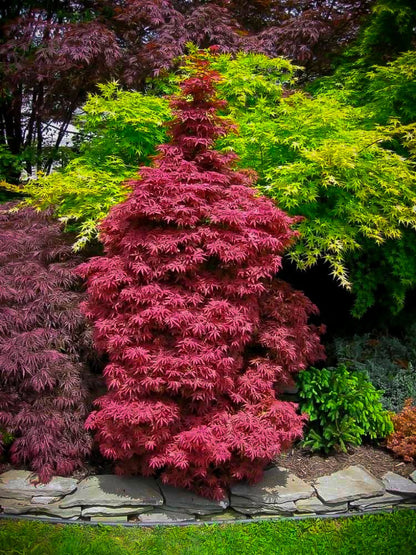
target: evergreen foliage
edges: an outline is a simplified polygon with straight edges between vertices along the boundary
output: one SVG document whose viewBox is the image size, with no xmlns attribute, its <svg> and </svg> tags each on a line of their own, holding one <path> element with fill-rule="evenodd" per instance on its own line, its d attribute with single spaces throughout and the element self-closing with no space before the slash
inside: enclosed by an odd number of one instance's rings
<svg viewBox="0 0 416 555">
<path fill-rule="evenodd" d="M 350 369 L 366 373 L 370 381 L 378 389 L 383 391 L 381 402 L 386 409 L 399 413 L 403 408 L 406 398 L 416 398 L 416 346 L 415 337 L 416 327 L 412 326 L 403 340 L 388 335 L 372 336 L 371 334 L 357 335 L 352 338 L 336 338 L 335 343 L 335 350 L 338 360 Z"/>
<path fill-rule="evenodd" d="M 342 102 L 357 107 L 365 107 L 368 121 L 383 125 L 387 125 L 393 121 L 394 125 L 407 125 L 416 121 L 416 50 L 410 50 L 401 54 L 396 58 L 383 65 L 374 65 L 369 67 L 364 64 L 357 63 L 351 66 L 347 65 L 341 65 L 334 75 L 317 80 L 308 87 L 311 92 L 332 94 Z"/>
<path fill-rule="evenodd" d="M 372 7 L 372 13 L 363 26 L 355 42 L 344 51 L 338 61 L 334 74 L 327 77 L 319 78 L 308 87 L 311 90 L 328 90 L 341 95 L 345 101 L 356 106 L 367 106 L 370 118 L 385 125 L 390 118 L 399 117 L 403 125 L 415 121 L 415 107 L 416 95 L 414 77 L 415 70 L 416 26 L 416 8 L 413 0 L 377 0 Z"/>
<path fill-rule="evenodd" d="M 10 448 L 11 462 L 16 465 L 27 465 L 38 474 L 41 481 L 48 481 L 52 475 L 68 475 L 81 466 L 90 451 L 90 437 L 83 427 L 88 410 L 88 372 L 85 364 L 92 356 L 88 329 L 79 309 L 80 298 L 79 281 L 71 272 L 81 260 L 73 257 L 70 244 L 63 238 L 58 224 L 53 222 L 47 213 L 38 213 L 29 208 L 18 212 L 10 211 L 12 204 L 2 205 L 0 213 L 0 280 L 2 284 L 0 298 L 0 428 L 12 442 Z"/>
<path fill-rule="evenodd" d="M 322 450 L 327 453 L 334 449 L 346 452 L 348 444 L 355 445 L 361 445 L 363 438 L 384 438 L 393 432 L 393 426 L 389 413 L 383 410 L 380 401 L 381 392 L 377 391 L 362 372 L 350 372 L 344 364 L 336 368 L 323 369 L 311 368 L 299 374 L 298 378 L 300 402 L 300 409 L 309 415 L 310 424 L 303 445 L 314 451 Z"/>
<path fill-rule="evenodd" d="M 415 27 L 416 23 L 416 9 L 413 0 L 377 0 L 372 7 L 371 13 L 361 31 L 356 42 L 352 47 L 350 55 L 355 53 L 357 57 L 357 64 L 368 67 L 375 64 L 385 64 L 416 45 Z"/>
<path fill-rule="evenodd" d="M 318 339 L 320 330 L 307 324 L 308 316 L 317 310 L 303 294 L 292 290 L 289 285 L 273 278 L 281 263 L 281 254 L 296 236 L 290 227 L 293 220 L 252 189 L 253 173 L 233 170 L 234 153 L 222 154 L 212 149 L 215 139 L 228 131 L 230 124 L 215 114 L 226 103 L 215 98 L 215 84 L 220 77 L 209 69 L 207 61 L 196 56 L 194 72 L 181 86 L 181 94 L 171 101 L 175 119 L 170 125 L 170 143 L 161 146 L 152 168 L 140 168 L 140 179 L 130 183 L 134 191 L 125 202 L 113 208 L 100 227 L 106 254 L 80 266 L 79 273 L 87 279 L 88 299 L 84 310 L 94 323 L 96 346 L 107 353 L 110 361 L 104 371 L 108 392 L 97 401 L 98 409 L 89 416 L 87 426 L 95 432 L 102 454 L 116 461 L 118 473 L 160 474 L 164 482 L 191 489 L 206 497 L 221 498 L 227 485 L 245 478 L 252 482 L 260 479 L 264 466 L 302 434 L 303 416 L 297 414 L 295 404 L 277 400 L 274 388 L 292 382 L 292 375 L 324 355 Z"/>
<path fill-rule="evenodd" d="M 395 58 L 400 54 L 410 49 L 416 45 L 415 24 L 416 26 L 416 9 L 413 0 L 377 0 L 372 7 L 371 14 L 366 23 L 363 27 L 357 41 L 354 49 L 358 54 L 358 64 L 368 66 L 376 64 L 383 64 Z"/>
</svg>

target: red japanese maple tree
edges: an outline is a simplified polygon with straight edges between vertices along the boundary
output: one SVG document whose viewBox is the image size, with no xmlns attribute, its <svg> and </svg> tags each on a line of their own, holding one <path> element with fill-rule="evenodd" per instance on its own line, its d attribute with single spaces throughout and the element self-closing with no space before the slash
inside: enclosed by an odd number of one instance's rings
<svg viewBox="0 0 416 555">
<path fill-rule="evenodd" d="M 228 484 L 245 478 L 252 482 L 260 480 L 264 466 L 302 434 L 303 416 L 296 413 L 296 405 L 276 399 L 276 386 L 291 383 L 292 375 L 323 355 L 318 329 L 308 324 L 308 316 L 317 309 L 301 292 L 274 278 L 281 264 L 281 254 L 294 238 L 289 217 L 251 187 L 255 175 L 233 169 L 235 154 L 214 151 L 214 139 L 227 132 L 230 124 L 216 114 L 225 104 L 215 98 L 215 83 L 218 77 L 201 57 L 195 57 L 195 73 L 182 84 L 182 93 L 171 101 L 175 116 L 170 128 L 170 143 L 160 146 L 153 168 L 140 168 L 140 178 L 130 184 L 135 188 L 127 201 L 113 208 L 100 229 L 106 256 L 94 258 L 80 267 L 79 273 L 87 278 L 89 299 L 83 308 L 94 324 L 96 345 L 111 359 L 104 372 L 109 392 L 97 400 L 98 410 L 89 415 L 87 426 L 95 431 L 102 454 L 116 461 L 118 473 L 160 474 L 163 482 L 187 488 L 207 497 L 221 498 Z"/>
</svg>

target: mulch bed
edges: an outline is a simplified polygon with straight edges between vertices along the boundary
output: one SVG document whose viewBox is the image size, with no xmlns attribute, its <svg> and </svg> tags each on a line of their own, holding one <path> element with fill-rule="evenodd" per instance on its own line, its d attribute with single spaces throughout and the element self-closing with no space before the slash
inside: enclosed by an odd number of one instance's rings
<svg viewBox="0 0 416 555">
<path fill-rule="evenodd" d="M 386 448 L 366 445 L 349 449 L 349 453 L 337 453 L 326 456 L 318 454 L 312 454 L 308 451 L 299 447 L 295 447 L 289 452 L 278 457 L 277 462 L 280 466 L 287 468 L 299 477 L 305 480 L 310 481 L 324 475 L 327 475 L 352 465 L 362 465 L 375 476 L 379 478 L 388 471 L 392 471 L 407 478 L 416 468 L 415 463 L 407 463 L 395 457 Z"/>
</svg>

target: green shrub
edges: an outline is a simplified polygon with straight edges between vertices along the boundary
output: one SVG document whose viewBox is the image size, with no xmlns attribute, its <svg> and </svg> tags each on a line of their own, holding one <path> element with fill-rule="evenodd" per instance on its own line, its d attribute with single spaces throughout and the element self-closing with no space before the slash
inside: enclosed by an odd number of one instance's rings
<svg viewBox="0 0 416 555">
<path fill-rule="evenodd" d="M 303 445 L 314 451 L 321 450 L 328 453 L 331 449 L 336 449 L 346 452 L 347 444 L 360 445 L 364 438 L 373 439 L 384 438 L 393 432 L 393 426 L 389 413 L 383 409 L 380 400 L 381 392 L 377 391 L 363 372 L 350 372 L 346 366 L 342 365 L 336 368 L 322 369 L 312 368 L 300 373 L 298 377 L 299 393 L 301 399 L 300 410 L 309 414 L 309 422 Z"/>
<path fill-rule="evenodd" d="M 77 239 L 74 245 L 74 250 L 80 250 L 89 242 L 97 237 L 97 227 L 99 223 L 108 213 L 112 206 L 123 201 L 130 191 L 127 181 L 138 173 L 128 168 L 120 158 L 114 157 L 109 157 L 102 163 L 96 165 L 89 158 L 79 157 L 73 160 L 61 171 L 57 171 L 47 176 L 41 176 L 36 180 L 29 181 L 25 188 L 25 193 L 30 196 L 23 204 L 35 206 L 41 209 L 45 209 L 51 206 L 55 206 L 55 215 L 66 224 L 66 231 L 77 233 Z"/>
<path fill-rule="evenodd" d="M 371 120 L 367 108 L 357 108 L 340 101 L 337 90 L 329 90 L 314 97 L 300 91 L 287 94 L 287 86 L 294 83 L 295 67 L 277 63 L 259 55 L 239 55 L 234 59 L 221 55 L 213 64 L 225 79 L 219 86 L 221 95 L 229 101 L 228 110 L 239 125 L 239 134 L 226 136 L 221 142 L 222 147 L 231 147 L 240 155 L 242 165 L 255 169 L 259 175 L 259 186 L 262 192 L 275 200 L 282 209 L 304 218 L 296 224 L 301 236 L 288 255 L 300 269 L 307 269 L 321 260 L 329 263 L 332 275 L 344 287 L 351 288 L 357 299 L 353 315 L 360 317 L 381 298 L 394 310 L 402 308 L 407 290 L 416 284 L 416 267 L 413 261 L 413 253 L 404 248 L 406 232 L 412 245 L 416 244 L 416 212 L 416 178 L 413 162 L 386 147 L 392 142 L 392 130 L 397 135 L 400 130 L 377 127 Z M 362 268 L 370 285 L 367 289 L 362 289 L 359 274 Z M 367 250 L 374 251 L 376 262 L 366 263 Z M 386 277 L 390 278 L 389 290 L 383 289 Z M 399 250 L 401 257 L 390 255 Z M 377 260 L 383 261 L 382 268 Z"/>
<path fill-rule="evenodd" d="M 10 434 L 10 433 L 3 429 L 0 429 L 0 447 L 4 446 L 5 447 L 6 447 L 11 444 L 14 440 L 14 436 Z M 1 448 L 0 450 L 0 455 L 1 453 Z"/>
<path fill-rule="evenodd" d="M 8 180 L 12 179 L 16 181 L 21 171 L 21 162 L 20 157 L 13 155 L 7 147 L 7 146 L 0 144 L 0 203 L 10 201 L 14 194 L 9 190 L 9 186 Z"/>
<path fill-rule="evenodd" d="M 335 340 L 335 351 L 339 362 L 346 364 L 349 369 L 366 373 L 369 379 L 377 389 L 383 390 L 381 401 L 384 408 L 396 412 L 401 411 L 407 398 L 416 398 L 416 325 L 409 330 L 407 337 L 402 342 L 398 337 L 384 336 L 373 337 L 370 333 L 361 336 L 355 335 L 352 339 L 340 338 Z"/>
</svg>

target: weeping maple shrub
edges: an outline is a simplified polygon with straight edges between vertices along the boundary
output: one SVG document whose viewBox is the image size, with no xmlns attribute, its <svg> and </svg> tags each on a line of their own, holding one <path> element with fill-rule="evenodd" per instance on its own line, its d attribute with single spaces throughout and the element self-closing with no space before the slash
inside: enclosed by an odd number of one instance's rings
<svg viewBox="0 0 416 555">
<path fill-rule="evenodd" d="M 308 324 L 308 316 L 318 310 L 304 295 L 274 277 L 281 264 L 281 256 L 296 234 L 289 228 L 293 220 L 252 188 L 254 174 L 233 169 L 234 153 L 221 154 L 213 149 L 214 140 L 227 132 L 230 124 L 215 113 L 225 105 L 215 96 L 215 83 L 219 78 L 201 54 L 193 58 L 193 74 L 181 85 L 181 92 L 171 103 L 175 118 L 170 125 L 170 143 L 162 145 L 152 167 L 140 168 L 140 178 L 130 183 L 133 191 L 125 202 L 112 208 L 100 229 L 106 255 L 83 263 L 77 272 L 87 279 L 88 299 L 83 308 L 93 323 L 97 349 L 107 353 L 110 361 L 104 371 L 108 392 L 96 401 L 98 408 L 88 418 L 87 427 L 95 431 L 102 455 L 117 461 L 116 472 L 124 474 L 159 475 L 164 483 L 187 488 L 207 497 L 221 499 L 228 485 L 243 478 L 253 483 L 261 478 L 264 466 L 302 434 L 304 416 L 296 413 L 297 405 L 276 399 L 276 387 L 292 383 L 292 375 L 324 355 L 319 340 L 320 329 Z"/>
<path fill-rule="evenodd" d="M 54 475 L 68 475 L 81 466 L 90 451 L 91 439 L 83 424 L 89 411 L 88 403 L 89 395 L 87 386 L 90 376 L 82 360 L 92 359 L 92 343 L 86 322 L 78 307 L 83 294 L 80 290 L 80 280 L 72 271 L 81 261 L 79 257 L 74 257 L 70 242 L 64 239 L 60 225 L 51 219 L 50 214 L 27 208 L 18 212 L 11 212 L 12 205 L 6 203 L 0 210 L 0 434 L 11 441 L 10 454 L 11 462 L 16 465 L 27 465 L 38 474 L 40 481 L 47 482 Z"/>
</svg>

